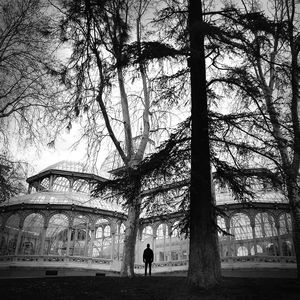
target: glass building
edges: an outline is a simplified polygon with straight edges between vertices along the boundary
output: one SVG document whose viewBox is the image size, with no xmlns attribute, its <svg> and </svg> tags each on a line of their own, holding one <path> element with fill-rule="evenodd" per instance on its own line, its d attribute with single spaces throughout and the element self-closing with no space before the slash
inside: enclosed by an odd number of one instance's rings
<svg viewBox="0 0 300 300">
<path fill-rule="evenodd" d="M 58 268 L 76 268 L 119 272 L 122 258 L 124 235 L 126 228 L 126 212 L 109 195 L 98 198 L 90 196 L 96 182 L 105 181 L 109 174 L 104 172 L 100 174 L 93 174 L 80 163 L 62 161 L 45 169 L 39 173 L 27 179 L 29 185 L 27 194 L 14 197 L 5 202 L 0 203 L 0 269 L 12 267 Z M 244 263 L 252 265 L 259 263 L 265 264 L 272 263 L 279 267 L 287 264 L 295 266 L 295 256 L 293 244 L 290 208 L 283 195 L 265 187 L 256 186 L 256 200 L 248 203 L 237 203 L 230 192 L 226 187 L 216 187 L 217 206 L 225 213 L 217 217 L 218 226 L 229 234 L 219 234 L 219 248 L 223 267 L 234 267 Z M 182 216 L 180 212 L 170 212 L 165 214 L 141 218 L 139 226 L 136 247 L 135 268 L 137 273 L 143 272 L 142 254 L 148 242 L 154 251 L 154 257 L 153 272 L 164 272 L 187 269 L 189 252 L 189 240 L 180 234 L 178 223 Z"/>
</svg>

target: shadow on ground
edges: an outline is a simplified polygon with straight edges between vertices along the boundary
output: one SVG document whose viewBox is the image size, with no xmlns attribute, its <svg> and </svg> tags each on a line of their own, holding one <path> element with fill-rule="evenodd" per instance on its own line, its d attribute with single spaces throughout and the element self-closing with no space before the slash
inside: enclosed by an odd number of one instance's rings
<svg viewBox="0 0 300 300">
<path fill-rule="evenodd" d="M 217 300 L 221 299 L 236 300 L 248 300 L 252 299 L 257 300 L 261 299 L 265 300 L 269 299 L 296 300 L 300 300 L 300 283 L 296 279 L 278 278 L 233 278 L 229 277 L 223 278 L 221 285 L 217 288 L 206 291 L 191 289 L 187 286 L 185 277 L 156 276 L 152 277 L 137 277 L 133 278 L 107 277 L 66 277 L 36 278 L 0 279 L 0 297 L 2 300 L 11 299 L 15 300 L 20 299 L 53 299 L 51 300 L 60 299 L 90 299 L 145 300 L 188 300 L 204 299 Z"/>
</svg>

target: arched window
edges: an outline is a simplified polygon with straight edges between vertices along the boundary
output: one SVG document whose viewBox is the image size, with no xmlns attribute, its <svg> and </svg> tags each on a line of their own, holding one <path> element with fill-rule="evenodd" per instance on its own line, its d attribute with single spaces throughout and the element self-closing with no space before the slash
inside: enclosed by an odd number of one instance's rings
<svg viewBox="0 0 300 300">
<path fill-rule="evenodd" d="M 247 256 L 248 254 L 248 249 L 244 246 L 240 246 L 239 248 L 238 246 L 237 252 L 237 256 Z"/>
<path fill-rule="evenodd" d="M 68 179 L 64 177 L 56 177 L 53 183 L 53 189 L 54 191 L 65 192 L 69 191 L 70 185 L 70 183 Z"/>
<path fill-rule="evenodd" d="M 226 230 L 225 219 L 219 216 L 217 218 L 217 223 L 220 229 L 224 230 L 225 232 Z M 218 231 L 218 234 L 219 238 L 223 239 L 224 238 L 224 234 L 222 232 Z"/>
<path fill-rule="evenodd" d="M 5 228 L 3 234 L 1 249 L 1 253 L 3 254 L 14 255 L 15 253 L 16 248 L 20 222 L 20 216 L 17 214 L 12 214 L 7 220 L 5 224 Z"/>
<path fill-rule="evenodd" d="M 284 213 L 279 216 L 280 229 L 280 235 L 289 234 L 293 231 L 292 230 L 291 215 L 288 213 Z"/>
<path fill-rule="evenodd" d="M 45 248 L 44 252 L 45 254 L 56 255 L 64 255 L 66 254 L 67 246 L 67 239 L 68 239 L 67 235 L 68 231 L 69 223 L 67 216 L 63 214 L 55 214 L 50 218 L 48 226 L 46 233 Z"/>
<path fill-rule="evenodd" d="M 102 238 L 103 236 L 103 228 L 102 227 L 98 227 L 96 230 L 96 236 L 97 240 L 98 238 Z"/>
<path fill-rule="evenodd" d="M 230 221 L 230 230 L 231 234 L 233 234 L 236 240 L 240 240 L 251 239 L 253 238 L 252 231 L 252 229 L 250 225 L 250 220 L 248 216 L 242 213 L 238 213 L 233 216 L 232 217 Z"/>
<path fill-rule="evenodd" d="M 73 185 L 73 191 L 77 192 L 86 193 L 86 194 L 89 193 L 89 185 L 87 181 L 82 179 L 79 179 L 75 181 Z"/>
<path fill-rule="evenodd" d="M 277 235 L 276 230 L 274 218 L 269 214 L 267 213 L 258 213 L 255 218 L 255 233 L 257 238 L 266 237 L 276 236 Z"/>
<path fill-rule="evenodd" d="M 125 229 L 126 229 L 124 224 L 122 222 L 119 227 L 118 225 L 118 234 L 122 235 L 123 234 L 125 233 Z"/>
<path fill-rule="evenodd" d="M 50 185 L 49 180 L 49 178 L 45 178 L 41 181 L 40 185 L 40 189 L 41 191 L 48 190 L 49 190 Z"/>
<path fill-rule="evenodd" d="M 264 253 L 263 252 L 263 250 L 261 246 L 260 245 L 256 245 L 257 253 L 258 254 Z M 255 251 L 254 246 L 252 246 L 250 251 L 251 255 L 255 255 Z"/>
<path fill-rule="evenodd" d="M 98 219 L 95 225 L 96 231 L 96 237 L 93 244 L 93 256 L 101 258 L 110 259 L 112 254 L 112 242 L 110 234 L 111 232 L 111 228 L 108 220 L 104 219 Z"/>
<path fill-rule="evenodd" d="M 71 242 L 70 246 L 69 255 L 74 256 L 84 256 L 87 250 L 86 248 L 87 246 L 86 241 L 89 237 L 89 218 L 83 215 L 79 215 L 74 218 L 71 238 Z"/>
<path fill-rule="evenodd" d="M 168 229 L 167 224 L 160 224 L 157 229 L 156 235 L 158 240 L 159 239 L 167 238 L 168 234 L 167 230 L 168 232 Z"/>
<path fill-rule="evenodd" d="M 104 227 L 104 237 L 109 237 L 111 232 L 111 229 L 109 225 L 108 225 Z"/>
<path fill-rule="evenodd" d="M 179 222 L 180 221 L 176 221 L 172 226 L 171 235 L 172 238 L 180 238 L 181 234 L 180 235 Z"/>
<path fill-rule="evenodd" d="M 34 213 L 27 216 L 24 221 L 22 236 L 19 253 L 26 255 L 37 255 L 40 253 L 41 249 L 40 250 L 41 245 L 42 233 L 44 225 L 44 220 L 43 216 L 39 214 Z"/>
<path fill-rule="evenodd" d="M 151 226 L 147 226 L 143 229 L 142 236 L 142 241 L 152 239 L 153 235 L 153 230 Z"/>
</svg>

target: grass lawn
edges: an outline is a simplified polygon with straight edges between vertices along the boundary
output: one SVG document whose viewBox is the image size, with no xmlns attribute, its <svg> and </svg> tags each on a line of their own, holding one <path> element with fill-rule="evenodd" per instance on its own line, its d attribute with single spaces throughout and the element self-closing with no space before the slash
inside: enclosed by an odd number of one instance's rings
<svg viewBox="0 0 300 300">
<path fill-rule="evenodd" d="M 185 300 L 208 299 L 215 300 L 224 299 L 237 300 L 264 299 L 300 300 L 300 283 L 296 279 L 278 278 L 237 278 L 229 277 L 223 278 L 222 284 L 217 288 L 211 290 L 205 291 L 188 288 L 186 284 L 186 278 L 182 277 L 160 276 L 155 276 L 151 277 L 136 277 L 131 279 L 127 278 L 113 277 L 54 277 L 40 278 L 0 279 L 0 300 L 13 299 L 13 300 L 22 299 L 38 299 L 40 300 L 49 299 L 53 300 L 58 299 L 87 299 L 148 300 L 166 300 L 164 299 Z"/>
</svg>

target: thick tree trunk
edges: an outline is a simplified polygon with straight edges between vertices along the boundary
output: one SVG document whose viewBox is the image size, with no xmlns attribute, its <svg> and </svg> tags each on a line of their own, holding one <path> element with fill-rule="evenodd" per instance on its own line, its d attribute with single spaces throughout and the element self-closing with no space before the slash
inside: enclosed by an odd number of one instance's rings
<svg viewBox="0 0 300 300">
<path fill-rule="evenodd" d="M 190 210 L 190 249 L 189 260 L 188 281 L 190 285 L 202 288 L 209 288 L 215 286 L 219 283 L 221 278 L 220 263 L 213 198 L 211 187 L 211 179 L 210 158 L 208 128 L 208 115 L 206 89 L 206 75 L 205 64 L 204 41 L 201 1 L 197 0 L 190 0 L 189 15 L 189 19 L 191 46 L 191 62 L 190 66 L 191 72 L 192 123 L 191 154 L 192 152 L 191 167 Z"/>
<path fill-rule="evenodd" d="M 292 209 L 292 213 L 293 237 L 294 247 L 295 251 L 297 264 L 297 276 L 300 281 L 300 207 L 299 202 L 300 204 L 300 199 L 298 199 L 298 205 L 295 205 Z"/>
<path fill-rule="evenodd" d="M 292 222 L 293 238 L 293 242 L 296 256 L 297 266 L 297 271 L 298 279 L 300 279 L 300 204 L 299 189 L 295 180 L 291 181 L 293 182 L 288 183 L 288 194 L 289 202 L 291 205 Z"/>
<path fill-rule="evenodd" d="M 120 275 L 124 277 L 134 277 L 135 248 L 137 235 L 139 218 L 140 214 L 141 206 L 141 197 L 139 196 L 141 188 L 141 182 L 140 178 L 132 173 L 132 170 L 127 170 L 130 174 L 131 179 L 131 184 L 129 184 L 130 194 L 130 199 L 127 200 L 128 210 L 128 216 L 126 224 L 124 243 L 123 251 L 123 255 Z"/>
<path fill-rule="evenodd" d="M 125 233 L 124 245 L 123 252 L 123 256 L 120 275 L 126 277 L 133 277 L 134 275 L 135 248 L 137 233 L 139 219 L 140 211 L 139 206 L 140 208 L 140 203 L 137 203 L 137 201 L 133 201 L 135 202 L 129 206 L 128 211 L 128 216 Z"/>
</svg>

